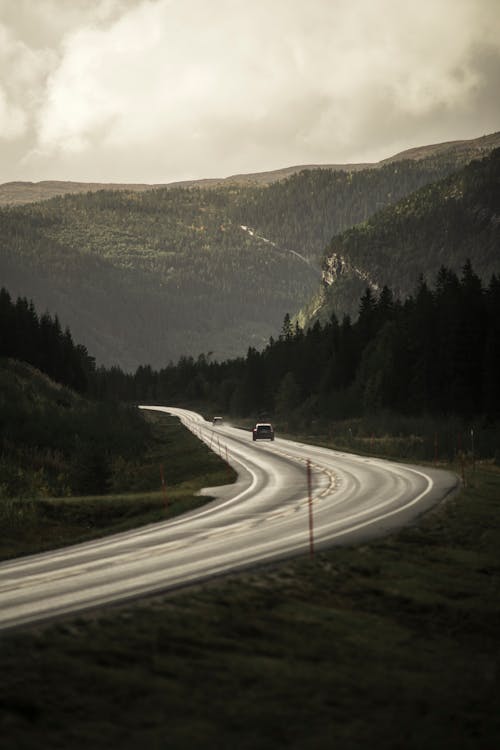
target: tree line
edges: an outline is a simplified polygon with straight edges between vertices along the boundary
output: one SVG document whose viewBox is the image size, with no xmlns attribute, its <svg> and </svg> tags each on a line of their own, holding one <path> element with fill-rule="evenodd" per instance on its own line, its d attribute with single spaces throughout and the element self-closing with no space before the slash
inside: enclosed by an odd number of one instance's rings
<svg viewBox="0 0 500 750">
<path fill-rule="evenodd" d="M 19 297 L 14 302 L 6 288 L 0 288 L 0 356 L 24 361 L 43 372 L 56 381 L 84 394 L 89 388 L 89 382 L 95 369 L 95 361 L 84 346 L 74 343 L 71 333 L 68 327 L 63 331 L 57 316 L 52 317 L 49 313 L 38 314 L 33 302 L 24 297 Z"/>
<path fill-rule="evenodd" d="M 334 313 L 324 325 L 318 321 L 305 331 L 286 314 L 280 334 L 261 350 L 249 346 L 246 356 L 218 362 L 208 352 L 196 358 L 185 356 L 159 370 L 145 364 L 127 374 L 117 367 L 97 367 L 85 347 L 74 343 L 69 328 L 63 331 L 57 317 L 38 315 L 32 302 L 23 297 L 14 302 L 5 288 L 0 290 L 0 356 L 26 361 L 60 383 L 100 400 L 145 401 L 210 404 L 221 411 L 246 417 L 267 414 L 295 417 L 303 422 L 313 419 L 340 419 L 386 410 L 407 414 L 458 415 L 467 419 L 481 416 L 495 422 L 500 415 L 500 278 L 494 274 L 486 288 L 468 260 L 459 275 L 442 266 L 431 288 L 422 276 L 413 295 L 401 302 L 387 286 L 377 295 L 368 287 L 359 302 L 359 314 L 355 322 L 347 315 L 340 321 Z"/>
<path fill-rule="evenodd" d="M 0 263 L 3 285 L 13 293 L 26 295 L 67 321 L 75 338 L 84 342 L 101 364 L 116 363 L 130 372 L 146 361 L 159 368 L 185 354 L 196 356 L 202 350 L 214 350 L 218 359 L 244 355 L 249 344 L 260 349 L 279 327 L 287 310 L 294 315 L 316 292 L 322 254 L 330 238 L 410 192 L 449 173 L 452 168 L 447 162 L 442 167 L 421 161 L 393 164 L 352 173 L 325 169 L 306 170 L 283 181 L 263 187 L 234 185 L 209 188 L 164 188 L 139 193 L 107 190 L 61 197 L 28 205 L 0 209 Z M 315 266 L 313 271 L 291 250 L 305 257 Z M 241 226 L 249 226 L 256 234 L 251 235 Z"/>
<path fill-rule="evenodd" d="M 25 298 L 13 299 L 3 287 L 0 291 L 0 501 L 12 497 L 32 497 L 78 494 L 100 494 L 113 490 L 130 489 L 134 465 L 144 454 L 151 439 L 150 429 L 136 408 L 110 399 L 105 402 L 88 397 L 94 389 L 95 362 L 84 347 L 74 343 L 69 329 L 62 330 L 58 318 L 45 313 L 39 316 L 33 303 Z"/>
<path fill-rule="evenodd" d="M 158 370 L 143 365 L 133 374 L 123 373 L 119 368 L 97 369 L 91 384 L 97 397 L 179 404 L 209 404 L 223 413 L 256 418 L 260 415 L 273 415 L 302 424 L 319 421 L 357 417 L 386 410 L 409 415 L 458 416 L 464 419 L 483 418 L 493 423 L 500 417 L 500 278 L 494 274 L 486 288 L 467 260 L 460 275 L 442 266 L 431 288 L 422 277 L 413 295 L 401 302 L 387 286 L 377 296 L 368 288 L 360 300 L 357 321 L 345 315 L 341 321 L 333 314 L 326 324 L 318 322 L 304 331 L 286 315 L 280 335 L 261 351 L 250 346 L 246 356 L 215 363 L 207 353 L 196 358 L 182 357 L 177 364 Z"/>
<path fill-rule="evenodd" d="M 121 404 L 144 402 L 194 407 L 209 416 L 216 413 L 250 422 L 264 418 L 277 422 L 278 429 L 328 431 L 333 424 L 361 421 L 388 425 L 392 418 L 415 420 L 419 431 L 426 418 L 426 458 L 431 457 L 434 430 L 439 423 L 478 425 L 486 436 L 482 456 L 494 453 L 500 419 L 500 277 L 494 274 L 485 286 L 468 260 L 459 275 L 443 266 L 431 286 L 421 277 L 413 294 L 401 302 L 387 286 L 376 296 L 368 287 L 360 299 L 358 319 L 332 317 L 325 323 L 317 322 L 304 330 L 286 314 L 280 333 L 261 350 L 249 346 L 246 356 L 218 362 L 209 351 L 194 358 L 187 355 L 159 370 L 144 364 L 130 374 L 117 367 L 97 367 L 85 348 L 74 344 L 69 329 L 62 331 L 58 319 L 36 313 L 33 303 L 21 297 L 14 303 L 5 289 L 0 290 L 0 356 L 26 361 L 60 383 L 88 396 L 76 412 L 68 395 L 61 395 L 51 408 L 29 400 L 24 390 L 22 410 L 18 396 L 0 398 L 4 471 L 10 466 L 14 485 L 41 480 L 37 473 L 20 475 L 18 464 L 26 467 L 26 451 L 49 452 L 52 468 L 44 468 L 42 481 L 58 493 L 63 485 L 75 491 L 102 491 L 101 485 L 118 459 L 144 438 L 135 409 L 122 409 Z M 107 472 L 95 470 L 100 460 Z"/>
<path fill-rule="evenodd" d="M 371 279 L 380 285 L 387 284 L 395 294 L 405 297 L 411 292 L 419 271 L 424 267 L 429 274 L 436 274 L 441 264 L 458 272 L 466 257 L 470 258 L 478 275 L 486 279 L 497 270 L 500 235 L 500 149 L 494 149 L 485 159 L 473 161 L 457 173 L 421 188 L 394 205 L 372 214 L 366 222 L 353 226 L 330 240 L 326 250 L 323 268 L 328 273 L 332 259 L 343 258 L 349 265 L 369 272 Z M 356 298 L 352 292 L 359 287 L 359 280 L 343 272 L 333 272 L 331 283 L 324 296 L 324 304 L 319 310 L 315 307 L 315 314 L 326 317 L 334 310 L 338 315 L 346 312 L 355 313 Z"/>
</svg>

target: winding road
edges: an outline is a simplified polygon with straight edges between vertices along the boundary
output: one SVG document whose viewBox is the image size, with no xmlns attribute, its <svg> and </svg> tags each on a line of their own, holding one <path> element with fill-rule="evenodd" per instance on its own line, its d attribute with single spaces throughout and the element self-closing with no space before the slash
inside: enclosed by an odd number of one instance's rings
<svg viewBox="0 0 500 750">
<path fill-rule="evenodd" d="M 227 425 L 215 428 L 196 413 L 176 408 L 145 406 L 139 408 L 166 412 L 178 416 L 184 425 L 230 463 L 239 474 L 236 484 L 203 490 L 216 499 L 204 507 L 175 519 L 89 542 L 0 564 L 0 629 L 13 628 L 104 605 L 191 584 L 227 572 L 308 552 L 310 548 L 310 520 L 313 528 L 314 550 L 338 544 L 357 543 L 406 524 L 456 489 L 459 481 L 454 474 L 436 469 L 405 465 L 378 459 L 366 458 L 278 438 L 273 442 L 252 440 L 250 433 Z M 308 462 L 312 501 L 309 501 Z"/>
</svg>

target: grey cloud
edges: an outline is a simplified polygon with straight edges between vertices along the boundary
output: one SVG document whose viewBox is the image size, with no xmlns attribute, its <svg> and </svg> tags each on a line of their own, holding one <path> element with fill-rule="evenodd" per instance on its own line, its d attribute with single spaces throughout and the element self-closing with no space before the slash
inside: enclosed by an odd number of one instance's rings
<svg viewBox="0 0 500 750">
<path fill-rule="evenodd" d="M 480 112 L 486 127 L 491 128 L 500 128 L 500 43 L 498 46 L 477 44 L 472 48 L 469 63 L 473 70 L 477 73 L 478 83 L 472 95 L 470 112 L 473 118 L 475 113 Z"/>
<path fill-rule="evenodd" d="M 17 38 L 28 45 L 37 48 L 57 48 L 66 34 L 71 31 L 80 27 L 84 24 L 101 25 L 110 24 L 118 18 L 128 9 L 141 4 L 145 0 L 16 0 L 11 2 L 7 0 L 2 0 L 0 7 L 0 21 L 15 32 Z"/>
<path fill-rule="evenodd" d="M 252 4 L 238 0 L 135 0 L 37 0 L 31 28 L 27 21 L 31 0 L 17 0 L 17 13 L 0 5 L 0 21 L 27 61 L 39 60 L 38 71 L 26 89 L 9 76 L 9 87 L 0 85 L 6 97 L 5 122 L 10 115 L 10 149 L 0 153 L 5 179 L 41 179 L 48 178 L 155 182 L 271 169 L 292 164 L 374 160 L 422 143 L 479 136 L 500 128 L 500 47 L 498 29 L 500 9 L 496 0 L 423 0 L 417 8 L 392 0 L 348 0 L 255 0 Z"/>
</svg>

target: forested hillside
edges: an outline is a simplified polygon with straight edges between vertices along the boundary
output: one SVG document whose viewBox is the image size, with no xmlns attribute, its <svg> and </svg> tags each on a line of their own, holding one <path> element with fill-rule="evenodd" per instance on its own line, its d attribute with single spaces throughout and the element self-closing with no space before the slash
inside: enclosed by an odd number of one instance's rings
<svg viewBox="0 0 500 750">
<path fill-rule="evenodd" d="M 94 354 L 99 364 L 116 365 L 129 370 L 146 363 L 159 367 L 184 355 L 208 354 L 218 360 L 244 353 L 249 346 L 260 348 L 277 331 L 286 312 L 293 314 L 306 304 L 317 287 L 322 253 L 331 236 L 361 221 L 382 206 L 386 206 L 456 168 L 452 159 L 432 159 L 391 163 L 380 168 L 350 172 L 311 169 L 265 187 L 168 188 L 142 192 L 104 191 L 64 197 L 0 210 L 0 258 L 2 283 L 11 294 L 34 299 L 37 309 L 57 313 L 64 326 L 69 325 L 74 336 Z"/>
<path fill-rule="evenodd" d="M 70 329 L 62 331 L 58 318 L 38 313 L 33 303 L 25 298 L 12 299 L 6 289 L 0 288 L 0 521 L 3 525 L 2 554 L 11 549 L 29 549 L 31 536 L 37 550 L 50 541 L 52 546 L 63 542 L 62 531 L 73 541 L 80 535 L 92 535 L 93 525 L 141 523 L 164 519 L 164 501 L 157 490 L 159 485 L 159 461 L 168 460 L 169 481 L 174 484 L 189 476 L 192 447 L 177 430 L 158 425 L 154 419 L 145 418 L 135 405 L 120 404 L 119 393 L 106 392 L 106 399 L 96 400 L 95 396 L 102 388 L 103 370 L 97 373 L 94 360 L 84 346 L 74 343 Z M 54 503 L 53 498 L 80 495 L 105 495 L 114 494 L 109 505 L 104 505 L 101 497 L 95 504 L 87 498 L 82 507 Z M 187 490 L 179 490 L 173 515 L 194 504 L 181 499 Z M 111 370 L 104 376 L 108 385 L 116 374 Z M 135 493 L 129 502 L 123 501 L 122 493 Z M 21 525 L 23 529 L 23 541 L 17 539 Z M 183 452 L 189 459 L 178 461 Z M 41 498 L 52 498 L 42 503 Z M 223 476 L 228 478 L 225 466 Z"/>
<path fill-rule="evenodd" d="M 151 432 L 137 409 L 116 403 L 98 404 L 77 394 L 26 363 L 0 356 L 0 503 L 9 497 L 30 498 L 79 494 L 103 494 L 115 488 L 121 490 L 121 475 L 125 473 L 125 465 L 140 460 Z"/>
<path fill-rule="evenodd" d="M 145 191 L 153 188 L 172 187 L 255 186 L 267 185 L 287 178 L 302 171 L 321 168 L 336 171 L 354 172 L 369 168 L 375 169 L 395 161 L 433 159 L 445 162 L 457 169 L 474 158 L 478 158 L 490 152 L 493 148 L 500 147 L 500 132 L 473 139 L 432 144 L 409 149 L 378 162 L 361 164 L 325 164 L 288 166 L 283 168 L 264 172 L 232 175 L 227 177 L 213 177 L 161 184 L 103 183 L 85 183 L 72 181 L 48 180 L 37 182 L 17 181 L 0 184 L 0 205 L 12 205 L 42 201 L 60 195 L 92 192 L 103 190 Z"/>
<path fill-rule="evenodd" d="M 492 455 L 498 447 L 498 424 L 500 417 L 500 282 L 498 274 L 482 282 L 468 260 L 458 275 L 443 266 L 430 286 L 421 280 L 408 298 L 399 302 L 387 286 L 375 295 L 368 289 L 358 301 L 359 315 L 354 323 L 347 315 L 340 321 L 334 314 L 324 326 L 317 322 L 305 332 L 285 317 L 280 336 L 260 352 L 250 348 L 246 357 L 221 363 L 183 358 L 176 364 L 158 371 L 142 366 L 133 376 L 116 371 L 97 371 L 93 380 L 97 395 L 189 405 L 205 408 L 208 403 L 220 413 L 256 419 L 263 415 L 274 418 L 280 427 L 327 429 L 334 421 L 364 419 L 374 415 L 401 415 L 419 420 L 418 429 L 423 430 L 422 419 L 429 419 L 431 425 L 457 419 L 460 426 L 481 426 L 484 442 L 482 453 Z M 422 444 L 421 458 L 432 458 L 434 430 L 432 426 L 427 445 Z"/>
<path fill-rule="evenodd" d="M 498 269 L 500 257 L 500 148 L 483 159 L 472 162 L 461 170 L 436 183 L 426 186 L 392 206 L 378 212 L 365 222 L 334 237 L 328 247 L 323 266 L 323 287 L 300 317 L 305 326 L 316 319 L 327 320 L 332 312 L 356 314 L 357 310 L 354 300 L 368 284 L 375 293 L 385 285 L 390 286 L 396 295 L 403 298 L 410 293 L 420 274 L 431 280 L 442 264 L 458 273 L 468 257 L 481 278 L 487 278 Z"/>
<path fill-rule="evenodd" d="M 84 394 L 94 390 L 95 363 L 85 347 L 74 343 L 69 329 L 62 330 L 57 316 L 38 314 L 33 303 L 25 298 L 12 299 L 3 287 L 0 291 L 0 499 L 13 496 L 64 495 L 81 492 L 100 493 L 110 489 L 113 472 L 119 473 L 125 458 L 131 460 L 142 452 L 147 430 L 136 410 L 116 403 L 98 404 L 85 398 Z"/>
<path fill-rule="evenodd" d="M 88 389 L 90 379 L 95 370 L 95 360 L 88 353 L 85 347 L 74 343 L 69 328 L 62 330 L 57 314 L 52 318 L 47 312 L 39 316 L 32 301 L 22 298 L 12 300 L 8 291 L 1 287 L 0 292 L 0 357 L 23 361 L 44 373 L 59 384 L 84 394 Z"/>
</svg>

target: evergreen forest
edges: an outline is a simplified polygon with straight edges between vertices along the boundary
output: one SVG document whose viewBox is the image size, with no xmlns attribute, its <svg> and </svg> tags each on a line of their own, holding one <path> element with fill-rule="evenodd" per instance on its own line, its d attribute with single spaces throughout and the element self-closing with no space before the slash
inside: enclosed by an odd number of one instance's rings
<svg viewBox="0 0 500 750">
<path fill-rule="evenodd" d="M 367 220 L 330 239 L 323 261 L 323 285 L 299 317 L 303 325 L 308 325 L 317 318 L 326 321 L 333 311 L 340 316 L 346 313 L 356 316 L 357 301 L 368 283 L 376 294 L 386 285 L 402 298 L 411 293 L 419 276 L 424 275 L 430 283 L 442 265 L 459 272 L 467 258 L 471 260 L 478 275 L 485 279 L 496 273 L 500 259 L 500 149 L 495 149 L 485 159 L 473 161 L 454 174 L 421 188 L 395 204 L 375 213 Z"/>
<path fill-rule="evenodd" d="M 286 314 L 279 335 L 260 351 L 250 346 L 245 356 L 218 362 L 202 354 L 196 358 L 184 356 L 160 370 L 143 364 L 130 374 L 117 367 L 97 367 L 83 346 L 73 344 L 70 332 L 61 333 L 58 320 L 36 315 L 33 304 L 19 298 L 14 304 L 5 289 L 1 291 L 0 356 L 21 359 L 51 375 L 64 387 L 79 388 L 94 404 L 104 404 L 111 424 L 121 403 L 152 403 L 193 406 L 208 416 L 216 412 L 249 425 L 262 418 L 273 419 L 279 430 L 325 432 L 342 422 L 347 430 L 362 420 L 377 418 L 386 424 L 397 417 L 422 425 L 425 420 L 434 425 L 455 420 L 464 430 L 475 426 L 483 435 L 482 455 L 495 456 L 500 415 L 500 277 L 494 274 L 485 286 L 468 260 L 459 275 L 442 266 L 431 287 L 422 277 L 412 295 L 401 301 L 387 286 L 376 296 L 368 286 L 359 302 L 359 314 L 355 322 L 347 315 L 340 320 L 333 313 L 326 323 L 316 322 L 305 331 Z M 23 428 L 15 418 L 18 407 L 13 398 L 2 395 L 3 453 L 20 441 L 8 435 Z M 21 442 L 35 447 L 44 445 L 43 418 L 40 429 L 23 436 Z M 10 336 L 12 330 L 27 331 L 31 325 L 31 335 Z M 50 342 L 51 360 L 43 359 L 46 342 Z M 421 458 L 429 458 L 433 448 L 428 444 Z M 106 436 L 106 429 L 94 425 L 98 434 Z M 57 399 L 58 408 L 66 406 L 66 398 Z M 61 431 L 62 444 L 68 442 Z M 96 420 L 101 407 L 95 407 Z"/>
<path fill-rule="evenodd" d="M 156 371 L 148 366 L 140 366 L 133 375 L 123 373 L 116 368 L 96 370 L 94 381 L 95 395 L 101 398 L 117 396 L 127 400 L 146 400 L 158 403 L 211 405 L 220 412 L 254 419 L 271 414 L 286 425 L 306 427 L 341 419 L 353 419 L 381 412 L 417 416 L 428 415 L 440 419 L 456 416 L 467 422 L 479 419 L 488 424 L 495 424 L 500 416 L 500 278 L 494 274 L 485 287 L 468 260 L 459 276 L 445 266 L 440 269 L 432 287 L 422 278 L 412 295 L 400 301 L 387 286 L 376 296 L 368 287 L 359 302 L 359 315 L 354 323 L 348 315 L 339 320 L 333 313 L 327 324 L 316 322 L 305 331 L 286 314 L 280 335 L 260 352 L 250 346 L 246 356 L 220 363 L 210 361 L 203 354 L 197 358 L 182 357 L 177 364 Z"/>
<path fill-rule="evenodd" d="M 0 281 L 12 295 L 32 299 L 38 309 L 60 317 L 70 327 L 74 337 L 91 351 L 99 364 L 131 370 L 146 362 L 157 368 L 178 360 L 181 355 L 197 356 L 201 351 L 220 361 L 245 354 L 248 345 L 260 350 L 279 327 L 287 311 L 293 316 L 306 306 L 320 283 L 323 252 L 333 236 L 369 218 L 372 214 L 458 169 L 456 163 L 448 158 L 393 162 L 379 167 L 350 172 L 325 169 L 309 169 L 281 181 L 262 186 L 175 187 L 141 192 L 104 190 L 0 209 Z M 346 303 L 356 306 L 361 290 L 355 287 Z M 441 262 L 455 262 L 448 251 Z"/>
<path fill-rule="evenodd" d="M 20 297 L 14 302 L 6 288 L 0 288 L 0 356 L 26 362 L 44 373 L 57 382 L 80 393 L 85 393 L 89 386 L 89 379 L 95 369 L 95 361 L 83 345 L 74 343 L 71 332 L 67 326 L 63 332 L 57 314 L 53 317 L 47 313 L 39 316 L 32 301 Z"/>
<path fill-rule="evenodd" d="M 95 362 L 84 346 L 74 343 L 69 329 L 62 330 L 58 318 L 45 313 L 39 316 L 32 302 L 20 297 L 15 302 L 3 287 L 0 291 L 0 500 L 12 497 L 33 499 L 38 497 L 101 494 L 124 489 L 130 492 L 138 480 L 132 469 L 145 453 L 151 440 L 150 428 L 136 408 L 113 400 L 98 401 L 90 396 L 94 388 Z"/>
</svg>

